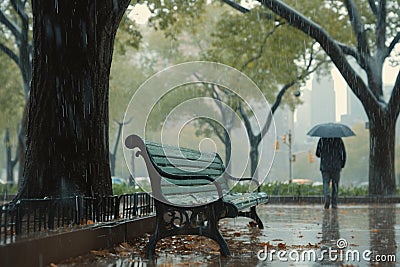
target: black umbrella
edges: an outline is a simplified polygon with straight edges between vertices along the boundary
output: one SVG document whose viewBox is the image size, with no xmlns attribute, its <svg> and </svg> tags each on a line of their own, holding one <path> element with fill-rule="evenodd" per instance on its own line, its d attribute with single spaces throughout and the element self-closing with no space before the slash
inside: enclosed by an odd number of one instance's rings
<svg viewBox="0 0 400 267">
<path fill-rule="evenodd" d="M 307 134 L 307 135 L 311 136 L 315 136 L 319 137 L 328 138 L 342 137 L 355 136 L 355 133 L 346 125 L 339 123 L 321 123 L 323 124 L 318 124 L 313 127 Z"/>
</svg>

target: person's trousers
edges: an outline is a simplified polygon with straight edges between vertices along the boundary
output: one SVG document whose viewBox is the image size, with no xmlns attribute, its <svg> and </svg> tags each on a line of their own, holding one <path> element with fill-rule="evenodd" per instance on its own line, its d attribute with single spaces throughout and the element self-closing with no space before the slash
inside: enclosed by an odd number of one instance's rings
<svg viewBox="0 0 400 267">
<path fill-rule="evenodd" d="M 323 185 L 323 191 L 325 202 L 329 207 L 329 203 L 331 203 L 333 208 L 337 206 L 338 193 L 338 189 L 340 177 L 340 170 L 338 171 L 322 171 Z M 330 195 L 330 184 L 332 181 L 332 192 Z M 330 197 L 331 194 L 331 199 Z"/>
</svg>

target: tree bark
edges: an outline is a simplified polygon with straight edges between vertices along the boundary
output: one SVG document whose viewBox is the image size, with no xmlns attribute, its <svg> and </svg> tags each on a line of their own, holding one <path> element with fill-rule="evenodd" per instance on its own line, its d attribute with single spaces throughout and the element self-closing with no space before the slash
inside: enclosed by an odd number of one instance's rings
<svg viewBox="0 0 400 267">
<path fill-rule="evenodd" d="M 24 179 L 23 173 L 24 173 L 25 160 L 27 132 L 27 127 L 29 106 L 29 102 L 28 101 L 25 105 L 23 114 L 19 128 L 18 137 L 18 157 L 19 161 L 18 178 L 18 188 L 20 189 L 22 186 Z"/>
<path fill-rule="evenodd" d="M 249 152 L 250 158 L 250 169 L 251 177 L 258 177 L 257 172 L 257 168 L 259 160 L 259 155 L 258 146 L 254 144 L 251 144 L 250 153 Z"/>
<path fill-rule="evenodd" d="M 231 174 L 232 166 L 231 162 L 230 164 L 231 158 L 232 146 L 230 138 L 231 131 L 232 127 L 228 127 L 228 128 L 224 130 L 224 138 L 223 142 L 225 147 L 225 159 L 226 171 Z"/>
<path fill-rule="evenodd" d="M 383 114 L 379 116 L 376 115 L 369 120 L 370 140 L 369 169 L 369 194 L 373 196 L 380 195 L 392 195 L 396 194 L 396 184 L 395 173 L 394 158 L 395 136 L 395 121 L 388 116 Z"/>
<path fill-rule="evenodd" d="M 18 156 L 16 153 L 15 159 L 12 159 L 12 147 L 10 137 L 10 132 L 9 128 L 7 128 L 5 133 L 4 144 L 5 142 L 6 152 L 6 160 L 7 164 L 6 169 L 6 178 L 7 184 L 12 185 L 14 184 L 14 170 L 15 166 L 18 161 Z M 17 147 L 16 152 L 18 152 L 18 148 Z"/>
<path fill-rule="evenodd" d="M 63 197 L 73 195 L 98 196 L 112 194 L 110 174 L 108 138 L 108 98 L 110 69 L 115 35 L 120 21 L 130 1 L 96 1 L 84 0 L 62 1 L 36 1 L 32 2 L 33 14 L 34 46 L 32 86 L 30 91 L 27 136 L 27 150 L 23 185 L 16 198 Z"/>
</svg>

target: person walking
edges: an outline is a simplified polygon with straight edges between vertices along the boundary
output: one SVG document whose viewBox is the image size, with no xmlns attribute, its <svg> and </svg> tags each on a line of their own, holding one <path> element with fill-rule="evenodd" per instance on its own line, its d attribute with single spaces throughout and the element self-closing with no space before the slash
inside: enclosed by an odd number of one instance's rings
<svg viewBox="0 0 400 267">
<path fill-rule="evenodd" d="M 344 144 L 341 138 L 320 138 L 317 146 L 316 153 L 316 157 L 320 157 L 320 170 L 322 175 L 323 183 L 324 205 L 324 209 L 329 209 L 331 203 L 333 208 L 337 208 L 338 190 L 341 169 L 344 168 L 346 161 L 346 152 Z M 330 196 L 330 182 L 332 185 L 332 191 Z"/>
</svg>

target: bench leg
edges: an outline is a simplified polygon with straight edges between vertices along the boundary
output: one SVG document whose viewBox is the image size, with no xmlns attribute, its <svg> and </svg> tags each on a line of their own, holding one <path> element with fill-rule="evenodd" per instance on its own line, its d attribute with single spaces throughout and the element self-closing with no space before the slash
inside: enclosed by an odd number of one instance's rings
<svg viewBox="0 0 400 267">
<path fill-rule="evenodd" d="M 155 229 L 153 234 L 150 238 L 149 241 L 146 246 L 146 253 L 145 258 L 150 260 L 153 259 L 156 252 L 157 241 L 161 239 L 160 232 L 160 224 L 158 216 L 157 215 L 156 221 L 157 219 L 156 229 Z"/>
<path fill-rule="evenodd" d="M 156 245 L 159 239 L 159 228 L 157 223 L 157 225 L 154 234 L 151 236 L 146 247 L 145 252 L 146 250 L 145 257 L 147 259 L 152 259 L 154 258 Z"/>
<path fill-rule="evenodd" d="M 228 245 L 218 229 L 218 220 L 216 214 L 217 214 L 215 206 L 212 206 L 208 214 L 208 231 L 202 234 L 214 240 L 219 244 L 222 257 L 223 256 L 230 256 L 231 254 Z"/>
<path fill-rule="evenodd" d="M 222 257 L 223 256 L 230 256 L 231 254 L 228 246 L 225 240 L 217 228 L 215 228 L 215 232 L 214 230 L 210 236 L 208 236 L 208 237 L 214 240 L 218 243 L 220 247 Z"/>
<path fill-rule="evenodd" d="M 252 206 L 250 211 L 251 213 L 251 218 L 253 218 L 256 222 L 258 226 L 259 229 L 264 229 L 263 223 L 262 222 L 258 215 L 256 210 L 256 206 Z"/>
<path fill-rule="evenodd" d="M 177 207 L 169 207 L 157 202 L 156 208 L 157 212 L 156 221 L 157 221 L 154 234 L 150 238 L 145 249 L 145 255 L 146 259 L 153 259 L 155 255 L 155 249 L 158 241 L 166 237 L 180 235 L 198 235 L 207 237 L 217 242 L 220 247 L 221 255 L 224 256 L 230 256 L 231 254 L 228 245 L 221 234 L 218 228 L 218 218 L 216 214 L 214 205 L 210 205 L 206 207 L 201 207 L 193 209 L 192 213 L 189 217 L 187 210 Z M 195 221 L 197 216 L 201 216 L 200 222 Z M 179 223 L 180 227 L 175 226 L 175 219 Z"/>
<path fill-rule="evenodd" d="M 247 217 L 252 219 L 255 220 L 259 229 L 264 229 L 263 223 L 262 222 L 258 215 L 256 210 L 256 206 L 254 206 L 250 208 L 250 211 L 244 212 L 239 212 L 239 216 Z"/>
</svg>

